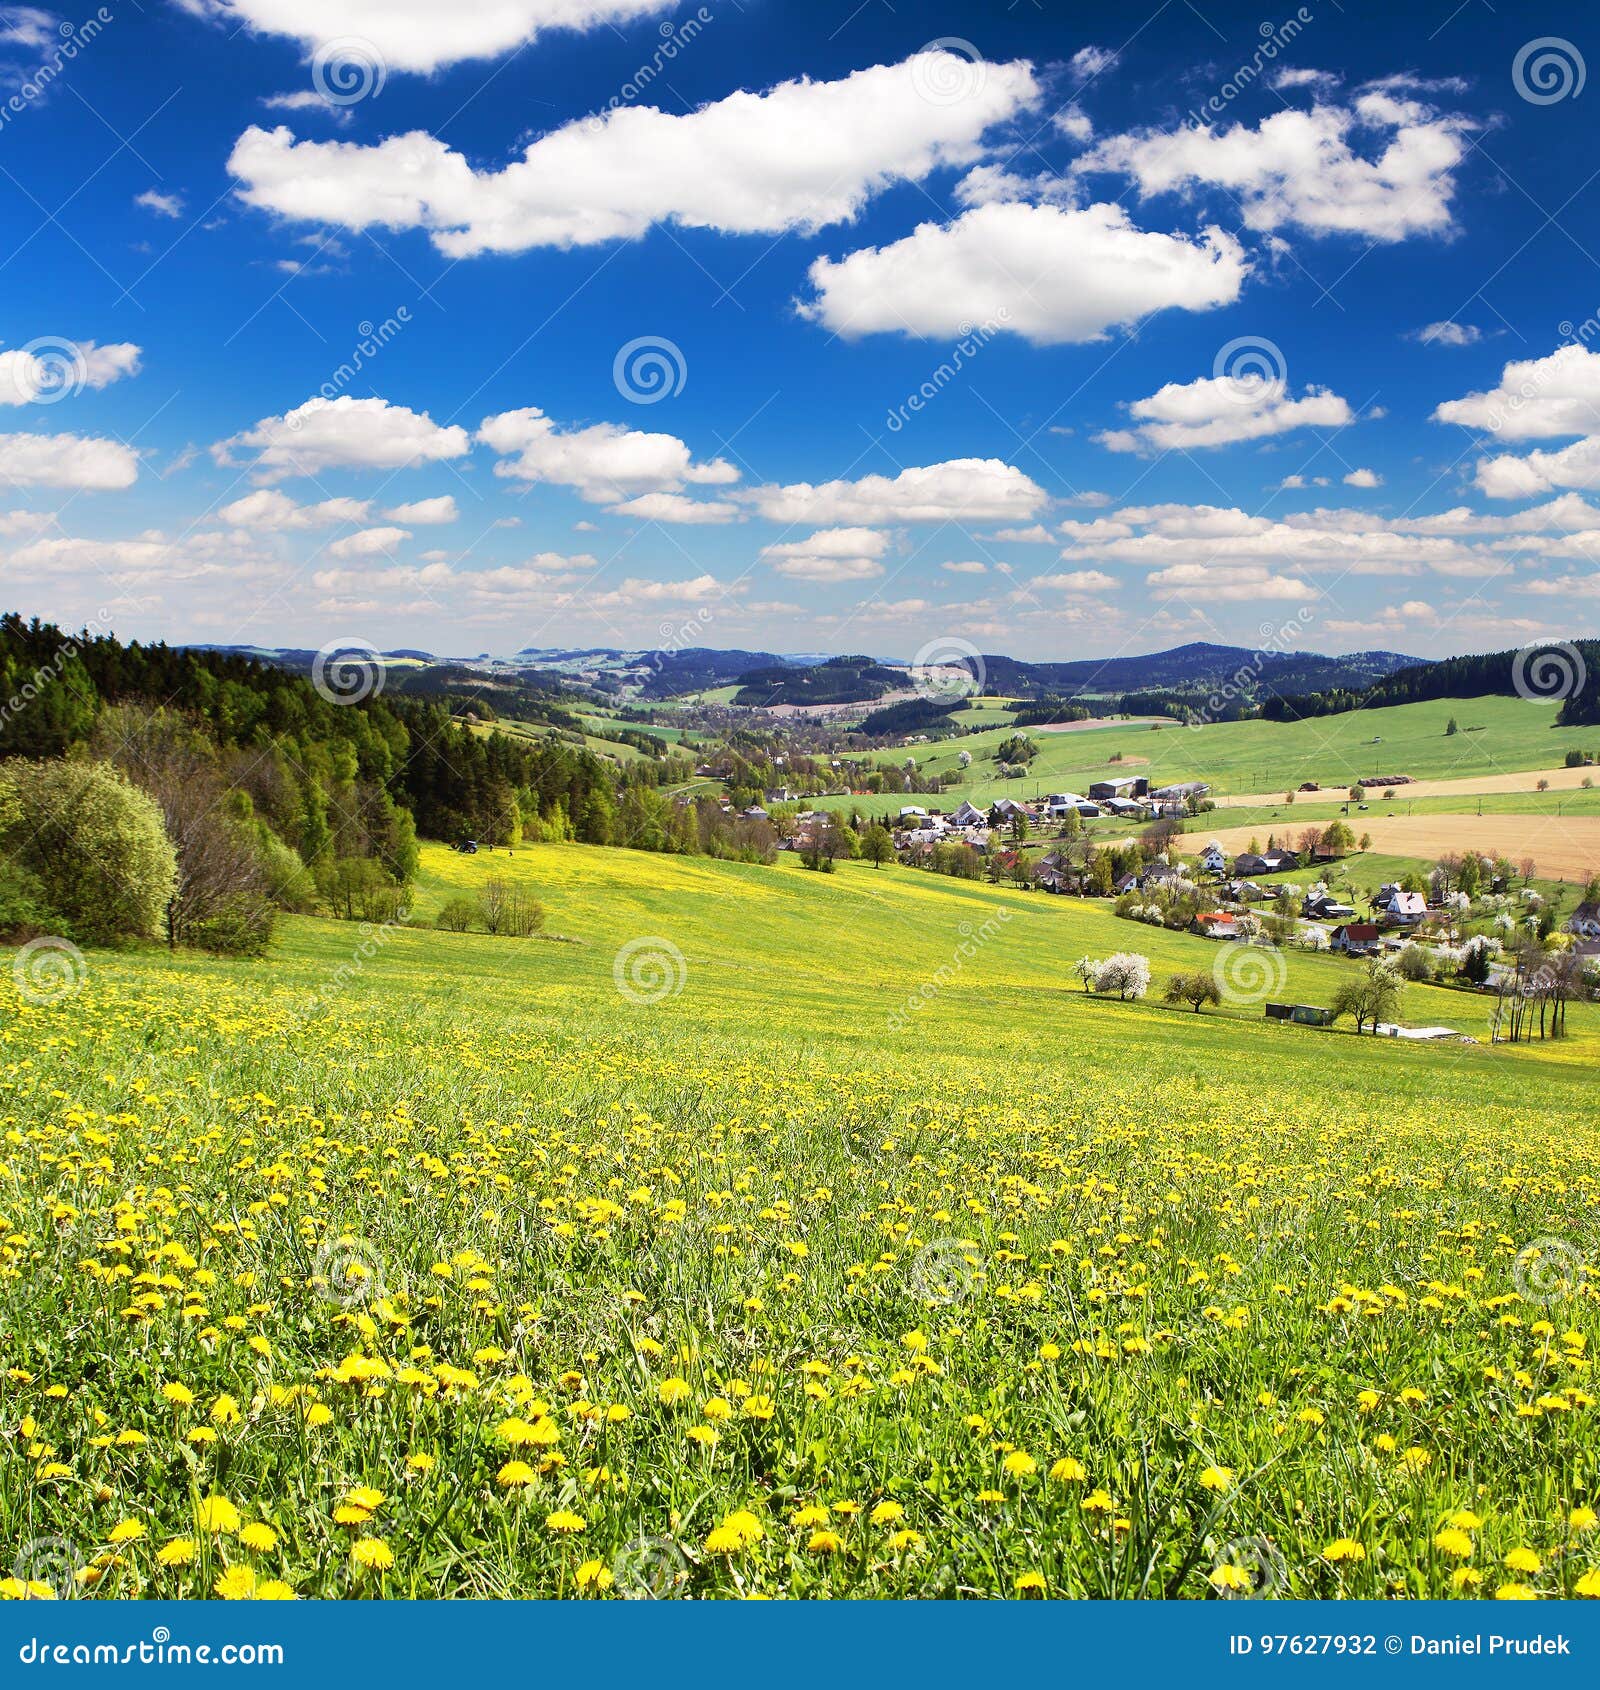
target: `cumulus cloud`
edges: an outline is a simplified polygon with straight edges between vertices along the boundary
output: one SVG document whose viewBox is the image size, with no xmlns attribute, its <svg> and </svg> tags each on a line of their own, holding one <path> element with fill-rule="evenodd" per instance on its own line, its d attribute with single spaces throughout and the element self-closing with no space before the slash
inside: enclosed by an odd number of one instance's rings
<svg viewBox="0 0 1600 1690">
<path fill-rule="evenodd" d="M 1133 178 L 1143 196 L 1222 189 L 1241 207 L 1246 225 L 1262 232 L 1295 226 L 1313 234 L 1350 233 L 1383 243 L 1451 229 L 1455 170 L 1465 155 L 1468 121 L 1376 89 L 1346 105 L 1314 104 L 1311 110 L 1278 111 L 1252 127 L 1240 123 L 1221 129 L 1189 125 L 1173 132 L 1147 129 L 1103 139 L 1072 166 L 1077 173 L 1112 172 Z"/>
<path fill-rule="evenodd" d="M 905 469 L 893 477 L 873 473 L 859 479 L 758 487 L 745 495 L 762 516 L 779 523 L 856 524 L 1028 521 L 1049 501 L 1046 492 L 1020 470 L 1000 460 L 967 458 Z"/>
<path fill-rule="evenodd" d="M 1230 566 L 1193 562 L 1173 565 L 1152 573 L 1147 580 L 1152 590 L 1163 591 L 1184 599 L 1217 602 L 1255 602 L 1265 600 L 1306 600 L 1314 595 L 1314 590 L 1302 579 L 1275 573 L 1265 566 L 1239 565 Z"/>
<path fill-rule="evenodd" d="M 833 82 L 787 81 L 763 93 L 742 91 L 685 114 L 625 104 L 592 120 L 572 122 L 531 142 L 518 163 L 481 171 L 439 139 L 417 130 L 370 145 L 337 141 L 296 141 L 288 128 L 247 128 L 227 163 L 246 202 L 290 218 L 356 230 L 377 227 L 424 230 L 451 257 L 584 245 L 637 237 L 658 222 L 737 233 L 811 231 L 853 218 L 873 195 L 898 182 L 921 181 L 937 167 L 974 162 L 986 131 L 1037 103 L 1040 88 L 1027 62 L 989 64 L 979 79 L 966 59 L 943 52 L 855 72 Z M 967 93 L 948 102 L 926 98 L 927 83 L 950 75 Z"/>
<path fill-rule="evenodd" d="M 1383 485 L 1383 477 L 1369 468 L 1359 467 L 1347 473 L 1342 479 L 1345 485 L 1360 489 L 1372 489 Z"/>
<path fill-rule="evenodd" d="M 1511 517 L 1486 516 L 1463 507 L 1430 516 L 1386 519 L 1358 509 L 1320 509 L 1276 518 L 1251 515 L 1235 507 L 1170 503 L 1120 509 L 1094 521 L 1063 524 L 1064 560 L 1075 563 L 1117 563 L 1142 566 L 1160 574 L 1161 582 L 1178 585 L 1188 578 L 1169 572 L 1195 565 L 1205 568 L 1395 577 L 1425 573 L 1470 580 L 1504 573 L 1510 556 L 1528 554 L 1583 556 L 1590 543 L 1600 550 L 1600 531 L 1590 532 L 1600 512 L 1572 494 Z"/>
<path fill-rule="evenodd" d="M 1072 593 L 1098 592 L 1113 589 L 1117 584 L 1116 580 L 1102 571 L 1090 570 L 1069 571 L 1042 575 L 1034 578 L 1031 585 L 1057 589 Z"/>
<path fill-rule="evenodd" d="M 280 531 L 308 530 L 344 523 L 365 522 L 370 514 L 370 501 L 340 497 L 302 506 L 280 490 L 262 488 L 222 507 L 218 514 L 222 520 L 240 527 Z"/>
<path fill-rule="evenodd" d="M 151 188 L 135 196 L 134 203 L 160 217 L 176 220 L 182 216 L 184 205 L 181 195 L 174 193 L 165 193 Z"/>
<path fill-rule="evenodd" d="M 1186 384 L 1168 383 L 1150 397 L 1133 402 L 1126 408 L 1136 427 L 1100 432 L 1094 438 L 1108 449 L 1122 452 L 1206 448 L 1279 435 L 1303 427 L 1340 427 L 1355 420 L 1347 401 L 1326 388 L 1310 387 L 1303 398 L 1291 399 L 1285 383 L 1253 374 L 1202 378 Z"/>
<path fill-rule="evenodd" d="M 1529 439 L 1600 433 L 1600 355 L 1575 342 L 1542 358 L 1508 361 L 1495 388 L 1441 403 L 1433 413 L 1434 420 L 1495 434 L 1504 439 Z"/>
<path fill-rule="evenodd" d="M 668 434 L 631 430 L 615 424 L 599 424 L 564 430 L 537 407 L 528 407 L 484 418 L 476 437 L 502 456 L 494 473 L 512 479 L 571 487 L 590 503 L 613 505 L 648 493 L 680 493 L 686 485 L 724 485 L 738 480 L 738 469 L 721 459 L 698 463 L 683 440 Z"/>
<path fill-rule="evenodd" d="M 879 332 L 962 338 L 980 324 L 989 332 L 1002 328 L 1039 345 L 1092 341 L 1161 309 L 1207 310 L 1236 300 L 1248 266 L 1240 244 L 1220 229 L 1208 227 L 1195 239 L 1141 229 L 1117 205 L 1099 204 L 1077 209 L 1012 201 L 981 204 L 948 223 L 924 223 L 910 235 L 883 247 L 861 249 L 838 260 L 818 258 L 808 272 L 816 297 L 801 306 L 802 314 L 847 337 Z"/>
<path fill-rule="evenodd" d="M 1070 58 L 1069 65 L 1073 75 L 1082 80 L 1089 80 L 1115 67 L 1119 61 L 1119 55 L 1116 50 L 1090 45 L 1077 50 Z"/>
<path fill-rule="evenodd" d="M 1450 320 L 1442 320 L 1427 324 L 1417 331 L 1415 337 L 1420 343 L 1453 347 L 1461 347 L 1474 344 L 1482 338 L 1482 331 L 1474 325 L 1458 323 Z"/>
<path fill-rule="evenodd" d="M 114 491 L 130 487 L 137 477 L 139 460 L 135 451 L 115 440 L 66 434 L 16 434 L 0 434 L 0 487 L 44 486 L 92 491 Z"/>
<path fill-rule="evenodd" d="M 214 459 L 227 466 L 238 462 L 234 455 L 241 448 L 251 449 L 258 478 L 266 482 L 318 474 L 331 469 L 389 470 L 460 457 L 469 449 L 468 431 L 458 426 L 440 427 L 426 414 L 377 398 L 359 399 L 344 395 L 331 399 L 316 397 L 280 417 L 264 418 L 251 428 L 212 447 Z"/>
<path fill-rule="evenodd" d="M 411 531 L 395 526 L 379 526 L 360 531 L 330 544 L 328 550 L 330 555 L 342 559 L 360 558 L 387 555 L 399 544 L 412 538 Z"/>
<path fill-rule="evenodd" d="M 608 507 L 608 514 L 672 524 L 719 525 L 737 520 L 741 514 L 739 506 L 727 501 L 696 499 L 684 494 L 672 492 L 652 492 L 639 495 Z"/>
<path fill-rule="evenodd" d="M 988 565 L 980 560 L 944 561 L 940 566 L 941 570 L 952 574 L 979 575 L 988 573 Z"/>
<path fill-rule="evenodd" d="M 818 531 L 806 540 L 768 545 L 759 554 L 762 561 L 770 563 L 776 572 L 787 577 L 821 583 L 878 578 L 885 572 L 880 560 L 888 546 L 888 536 L 873 529 L 861 527 L 843 527 Z"/>
<path fill-rule="evenodd" d="M 393 522 L 421 526 L 435 526 L 451 524 L 458 520 L 460 513 L 453 495 L 446 494 L 427 499 L 399 505 L 383 512 L 384 517 Z"/>
<path fill-rule="evenodd" d="M 116 381 L 139 373 L 142 349 L 132 342 L 101 345 L 91 340 L 82 342 L 52 342 L 49 349 L 30 350 L 25 347 L 0 352 L 0 406 L 18 406 L 81 388 L 101 389 Z"/>
<path fill-rule="evenodd" d="M 668 10 L 673 0 L 493 0 L 443 7 L 435 0 L 293 0 L 179 0 L 187 9 L 215 17 L 231 27 L 243 25 L 255 33 L 292 37 L 312 56 L 316 49 L 334 45 L 354 41 L 370 46 L 389 70 L 427 73 L 466 60 L 487 58 L 512 51 L 553 30 L 580 31 L 626 23 Z"/>
</svg>

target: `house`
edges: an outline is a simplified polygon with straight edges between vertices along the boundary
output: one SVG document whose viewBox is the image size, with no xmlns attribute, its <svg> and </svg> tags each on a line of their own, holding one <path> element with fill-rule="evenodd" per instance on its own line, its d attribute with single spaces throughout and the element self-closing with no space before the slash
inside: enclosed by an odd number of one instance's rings
<svg viewBox="0 0 1600 1690">
<path fill-rule="evenodd" d="M 1233 901 L 1247 903 L 1269 901 L 1278 895 L 1276 889 L 1267 889 L 1250 880 L 1230 880 L 1224 884 L 1223 890 L 1226 896 Z"/>
<path fill-rule="evenodd" d="M 1331 940 L 1331 949 L 1351 956 L 1368 956 L 1378 954 L 1380 947 L 1380 937 L 1378 927 L 1373 923 L 1344 923 L 1334 929 Z"/>
<path fill-rule="evenodd" d="M 1238 920 L 1228 912 L 1214 911 L 1198 914 L 1194 919 L 1194 930 L 1201 936 L 1219 940 L 1236 940 L 1238 936 Z"/>
<path fill-rule="evenodd" d="M 902 807 L 899 812 L 899 816 L 902 821 L 912 818 L 926 818 L 928 811 L 923 807 L 911 805 Z"/>
<path fill-rule="evenodd" d="M 987 819 L 986 813 L 968 801 L 964 800 L 952 813 L 949 818 L 952 825 L 959 827 L 966 827 L 984 824 Z"/>
<path fill-rule="evenodd" d="M 1306 900 L 1304 908 L 1305 914 L 1317 920 L 1347 921 L 1356 914 L 1353 906 L 1334 899 L 1325 894 L 1314 894 Z"/>
<path fill-rule="evenodd" d="M 1388 899 L 1378 905 L 1390 918 L 1405 925 L 1413 925 L 1423 919 L 1427 914 L 1426 900 L 1422 894 L 1395 890 Z"/>
<path fill-rule="evenodd" d="M 1266 859 L 1259 853 L 1245 852 L 1236 856 L 1231 869 L 1236 878 L 1263 874 L 1270 872 Z"/>
<path fill-rule="evenodd" d="M 766 820 L 770 819 L 768 810 L 759 805 L 753 805 L 740 812 L 745 820 Z"/>
<path fill-rule="evenodd" d="M 1027 818 L 1029 813 L 1026 806 L 1016 801 L 1001 797 L 993 803 L 989 812 L 990 825 L 1001 825 L 1008 824 L 1016 818 Z"/>
<path fill-rule="evenodd" d="M 1221 874 L 1226 871 L 1227 863 L 1226 855 L 1218 842 L 1212 841 L 1200 853 L 1198 861 L 1202 871 L 1213 874 Z"/>
<path fill-rule="evenodd" d="M 765 792 L 766 803 L 788 803 L 793 801 L 799 796 L 786 786 L 780 786 Z"/>
<path fill-rule="evenodd" d="M 1270 848 L 1261 855 L 1268 872 L 1279 872 L 1296 869 L 1300 866 L 1298 854 L 1291 850 L 1280 848 Z"/>
<path fill-rule="evenodd" d="M 1587 900 L 1578 905 L 1566 925 L 1567 932 L 1579 938 L 1588 939 L 1600 939 L 1600 903 Z"/>
<path fill-rule="evenodd" d="M 1149 793 L 1148 777 L 1125 776 L 1091 783 L 1087 796 L 1093 801 L 1142 798 Z"/>
<path fill-rule="evenodd" d="M 1070 811 L 1080 811 L 1090 802 L 1080 795 L 1069 793 L 1059 793 L 1047 796 L 1044 804 L 1045 814 L 1054 817 L 1062 817 Z"/>
<path fill-rule="evenodd" d="M 1105 811 L 1119 818 L 1137 818 L 1145 816 L 1148 812 L 1148 808 L 1142 801 L 1120 798 L 1107 798 L 1098 801 Z"/>
</svg>

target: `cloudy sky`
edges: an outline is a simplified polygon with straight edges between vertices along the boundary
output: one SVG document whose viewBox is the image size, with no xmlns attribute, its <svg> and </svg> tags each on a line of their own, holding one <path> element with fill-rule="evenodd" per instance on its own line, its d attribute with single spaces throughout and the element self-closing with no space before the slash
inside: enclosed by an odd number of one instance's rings
<svg viewBox="0 0 1600 1690">
<path fill-rule="evenodd" d="M 553 646 L 689 644 L 908 656 L 942 639 L 1035 658 L 1138 652 L 1201 637 L 1255 644 L 1290 626 L 1299 647 L 1443 654 L 1596 631 L 1600 618 L 1600 191 L 1583 88 L 1600 40 L 1588 8 L 1527 9 L 1438 0 L 1288 7 L 887 4 L 881 0 L 149 0 L 79 12 L 0 6 L 0 605 L 134 637 L 313 646 L 338 637 L 459 655 Z"/>
</svg>

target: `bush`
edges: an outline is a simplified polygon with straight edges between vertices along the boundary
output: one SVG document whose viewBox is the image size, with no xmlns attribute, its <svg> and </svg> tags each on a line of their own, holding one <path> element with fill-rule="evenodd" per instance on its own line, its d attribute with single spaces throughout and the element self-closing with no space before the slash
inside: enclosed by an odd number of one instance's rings
<svg viewBox="0 0 1600 1690">
<path fill-rule="evenodd" d="M 493 878 L 485 882 L 479 899 L 478 913 L 488 934 L 515 937 L 529 937 L 541 930 L 544 923 L 544 912 L 541 905 L 518 886 L 499 878 Z M 826 859 L 831 870 L 832 859 Z"/>
<path fill-rule="evenodd" d="M 17 863 L 0 855 L 0 936 L 24 940 L 42 934 L 59 933 L 66 923 L 50 906 L 38 877 Z"/>
<path fill-rule="evenodd" d="M 245 957 L 261 956 L 267 951 L 272 937 L 278 907 L 251 891 L 222 895 L 210 902 L 204 914 L 191 919 L 184 930 L 183 942 L 216 954 Z"/>
<path fill-rule="evenodd" d="M 176 884 L 176 856 L 155 803 L 104 762 L 10 762 L 0 768 L 0 847 L 35 878 L 48 904 L 80 940 L 94 944 L 157 937 Z"/>
<path fill-rule="evenodd" d="M 479 916 L 479 903 L 464 896 L 457 896 L 448 900 L 439 911 L 435 919 L 436 926 L 442 930 L 460 933 L 469 931 Z"/>
</svg>

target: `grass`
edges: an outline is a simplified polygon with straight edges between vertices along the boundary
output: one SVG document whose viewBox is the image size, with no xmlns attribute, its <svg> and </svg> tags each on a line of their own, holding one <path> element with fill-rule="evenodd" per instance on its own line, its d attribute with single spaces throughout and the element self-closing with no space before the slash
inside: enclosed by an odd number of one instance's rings
<svg viewBox="0 0 1600 1690">
<path fill-rule="evenodd" d="M 1014 730 L 994 727 L 965 737 L 911 748 L 922 774 L 952 772 L 959 778 L 946 792 L 952 803 L 966 797 L 985 806 L 999 796 L 1028 797 L 1063 790 L 1084 792 L 1091 782 L 1124 773 L 1148 776 L 1154 785 L 1189 779 L 1206 779 L 1219 794 L 1287 791 L 1310 779 L 1339 788 L 1373 775 L 1407 774 L 1415 778 L 1462 778 L 1560 766 L 1568 749 L 1595 750 L 1600 730 L 1556 728 L 1556 706 L 1513 698 L 1477 698 L 1370 709 L 1293 724 L 1253 721 L 1214 723 L 1195 728 L 1119 726 L 1064 733 L 1027 730 L 1040 749 L 1023 780 L 1002 780 L 993 759 L 996 748 Z M 1444 729 L 1453 715 L 1463 731 L 1447 736 Z M 974 759 L 964 772 L 957 763 L 962 750 Z"/>
<path fill-rule="evenodd" d="M 1572 1041 L 1547 1049 L 1432 1048 L 1084 997 L 1065 976 L 1079 950 L 1144 949 L 1165 969 L 1209 965 L 1222 948 L 1118 921 L 1093 906 L 853 865 L 834 876 L 550 845 L 490 859 L 426 849 L 419 910 L 498 871 L 534 887 L 562 944 L 294 919 L 269 962 L 92 952 L 76 993 L 38 1006 L 6 990 L 0 1056 L 1 1421 L 16 1437 L 0 1475 L 0 1540 L 30 1573 L 42 1542 L 77 1593 L 179 1597 L 277 1583 L 304 1595 L 939 1595 L 1202 1596 L 1231 1581 L 1310 1596 L 1566 1594 L 1600 1585 L 1586 1514 L 1600 1489 L 1589 1356 L 1600 1334 L 1593 1240 L 1600 1132 L 1578 1098 L 1594 1063 L 1595 1010 L 1574 1008 Z M 1344 964 L 1294 957 L 1291 991 L 1316 998 Z M 1407 1017 L 1433 1020 L 1476 999 L 1417 992 Z"/>
</svg>

